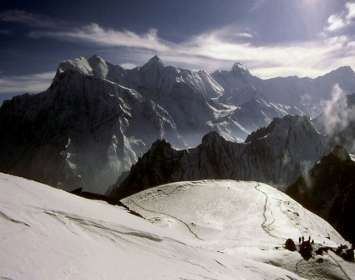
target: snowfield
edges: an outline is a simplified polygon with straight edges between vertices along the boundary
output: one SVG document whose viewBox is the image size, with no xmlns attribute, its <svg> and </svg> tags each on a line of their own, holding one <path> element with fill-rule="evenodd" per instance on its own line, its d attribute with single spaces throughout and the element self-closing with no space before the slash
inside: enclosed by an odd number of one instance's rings
<svg viewBox="0 0 355 280">
<path fill-rule="evenodd" d="M 355 264 L 346 262 L 333 254 L 321 256 L 305 262 L 298 252 L 290 252 L 282 247 L 286 238 L 292 238 L 296 241 L 301 234 L 307 238 L 310 234 L 316 243 L 336 246 L 346 241 L 327 223 L 303 208 L 289 197 L 273 188 L 261 183 L 222 180 L 212 181 L 181 182 L 157 187 L 124 199 L 123 203 L 131 210 L 141 214 L 145 219 L 129 213 L 124 207 L 110 205 L 104 202 L 87 200 L 33 181 L 0 173 L 0 279 L 76 279 L 181 279 L 251 279 L 355 279 Z"/>
</svg>

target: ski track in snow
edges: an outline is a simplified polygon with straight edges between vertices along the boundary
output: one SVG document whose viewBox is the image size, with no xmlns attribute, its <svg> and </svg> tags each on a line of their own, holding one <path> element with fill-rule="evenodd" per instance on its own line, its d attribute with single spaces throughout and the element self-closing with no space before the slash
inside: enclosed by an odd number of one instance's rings
<svg viewBox="0 0 355 280">
<path fill-rule="evenodd" d="M 329 257 L 332 259 L 342 272 L 346 278 L 348 280 L 352 280 L 350 276 L 348 274 L 340 264 L 334 257 L 329 254 Z"/>
<path fill-rule="evenodd" d="M 62 218 L 67 219 L 73 222 L 82 228 L 85 229 L 95 228 L 101 231 L 116 235 L 116 234 L 121 235 L 126 235 L 141 238 L 147 239 L 151 241 L 160 242 L 163 240 L 157 236 L 143 232 L 133 231 L 128 230 L 126 231 L 115 229 L 113 225 L 109 225 L 105 226 L 103 221 L 97 221 L 88 219 L 90 218 L 85 218 L 75 215 L 71 215 L 71 214 L 59 211 L 49 210 L 51 211 L 44 211 L 45 214 L 56 217 L 56 218 L 60 219 Z"/>
<path fill-rule="evenodd" d="M 271 233 L 270 225 L 271 226 L 275 223 L 275 219 L 270 208 L 268 208 L 269 197 L 267 193 L 261 190 L 260 187 L 261 185 L 258 183 L 255 187 L 256 190 L 260 192 L 265 196 L 265 200 L 263 212 L 263 216 L 264 220 L 261 226 L 265 233 L 274 238 L 281 239 L 285 239 L 283 238 L 275 235 Z M 329 256 L 333 261 L 338 268 L 342 271 L 347 280 L 352 280 L 351 278 L 340 264 L 333 256 L 329 255 Z M 298 268 L 304 260 L 302 259 L 296 263 L 295 269 L 296 273 L 299 273 Z M 272 217 L 272 221 L 268 223 L 268 218 L 266 214 L 269 209 L 270 214 Z M 284 202 L 281 199 L 280 202 Z"/>
<path fill-rule="evenodd" d="M 156 211 L 149 209 L 146 208 L 140 205 L 135 201 L 133 199 L 129 199 L 129 203 L 130 202 L 143 210 L 148 212 L 160 215 L 166 216 L 175 220 L 179 222 L 184 225 L 193 236 L 197 239 L 203 241 L 203 239 L 198 236 L 191 228 L 187 223 L 180 219 L 176 217 L 169 214 L 164 213 Z M 175 191 L 179 188 L 177 188 L 173 191 Z"/>
<path fill-rule="evenodd" d="M 323 277 L 318 273 L 317 272 L 317 268 L 315 265 L 315 263 L 301 259 L 301 260 L 297 262 L 295 268 L 295 272 L 299 275 L 306 278 L 307 279 L 314 279 L 319 280 L 326 279 L 328 278 Z M 341 266 L 330 254 L 327 255 L 333 262 L 328 261 L 327 266 L 330 266 L 338 268 L 340 272 L 344 275 L 345 278 L 341 277 L 342 278 L 339 278 L 340 276 L 333 279 L 351 280 L 353 280 L 352 279 Z M 311 271 L 313 267 L 315 271 Z"/>
<path fill-rule="evenodd" d="M 298 275 L 299 273 L 299 272 L 298 268 L 300 264 L 300 263 L 304 261 L 303 259 L 302 259 L 298 261 L 295 266 L 295 270 Z"/>
<path fill-rule="evenodd" d="M 271 231 L 270 227 L 275 223 L 275 218 L 274 218 L 272 210 L 268 207 L 269 198 L 268 194 L 260 189 L 260 184 L 257 184 L 255 187 L 256 190 L 264 195 L 265 199 L 263 211 L 263 216 L 264 220 L 261 225 L 261 226 L 265 233 L 271 237 L 278 239 L 284 239 L 284 238 L 274 235 Z M 268 218 L 266 214 L 267 212 L 268 211 L 269 211 L 272 218 L 273 219 L 269 222 L 268 223 Z"/>
<path fill-rule="evenodd" d="M 6 220 L 14 223 L 23 225 L 27 227 L 31 227 L 30 225 L 25 222 L 12 218 L 8 215 L 1 211 L 0 212 L 0 217 Z"/>
</svg>

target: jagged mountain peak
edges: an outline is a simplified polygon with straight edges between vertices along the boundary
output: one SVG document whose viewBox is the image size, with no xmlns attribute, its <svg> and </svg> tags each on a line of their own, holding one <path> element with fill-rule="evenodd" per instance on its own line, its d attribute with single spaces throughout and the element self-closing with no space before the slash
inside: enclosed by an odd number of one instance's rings
<svg viewBox="0 0 355 280">
<path fill-rule="evenodd" d="M 292 129 L 295 130 L 295 129 L 300 131 L 303 130 L 306 132 L 310 132 L 314 134 L 318 134 L 312 125 L 309 118 L 306 116 L 299 116 L 287 115 L 282 118 L 276 118 L 271 122 L 269 126 L 261 128 L 250 134 L 247 138 L 245 142 L 249 142 L 269 136 L 271 134 L 275 135 L 286 134 Z"/>
<path fill-rule="evenodd" d="M 92 68 L 94 68 L 100 65 L 101 65 L 107 68 L 108 66 L 107 67 L 108 62 L 102 57 L 95 54 L 93 55 L 87 59 L 88 62 Z"/>
<path fill-rule="evenodd" d="M 337 159 L 341 161 L 351 161 L 351 158 L 347 150 L 343 147 L 339 145 L 336 145 L 329 155 L 330 156 Z"/>
<path fill-rule="evenodd" d="M 152 143 L 151 147 L 151 151 L 155 153 L 156 152 L 160 150 L 162 151 L 168 149 L 172 149 L 172 147 L 170 143 L 164 139 L 159 139 Z"/>
<path fill-rule="evenodd" d="M 337 72 L 344 73 L 349 73 L 354 74 L 354 72 L 351 66 L 342 66 L 340 67 L 339 67 L 336 69 L 330 72 L 331 73 Z"/>
<path fill-rule="evenodd" d="M 154 56 L 147 61 L 142 67 L 143 69 L 146 68 L 163 68 L 164 66 L 164 64 L 162 60 L 156 55 Z"/>
<path fill-rule="evenodd" d="M 241 63 L 240 62 L 236 62 L 232 67 L 231 71 L 234 73 L 239 74 L 250 74 L 250 73 L 247 67 Z"/>
<path fill-rule="evenodd" d="M 102 57 L 96 54 L 94 54 L 88 58 L 88 61 L 102 61 L 102 62 L 106 60 Z"/>
<path fill-rule="evenodd" d="M 88 60 L 89 63 L 93 71 L 93 74 L 97 77 L 104 79 L 106 78 L 109 72 L 109 68 L 107 62 L 101 57 L 97 55 L 92 55 Z"/>
<path fill-rule="evenodd" d="M 339 86 L 341 86 L 342 88 L 341 81 L 345 79 L 345 78 L 350 79 L 354 79 L 355 75 L 354 71 L 353 70 L 350 66 L 343 66 L 336 68 L 337 69 L 331 71 L 324 75 L 317 78 L 315 79 L 333 79 L 338 80 L 340 81 Z M 334 84 L 333 85 L 334 87 Z"/>
<path fill-rule="evenodd" d="M 309 117 L 305 116 L 297 116 L 291 115 L 287 115 L 282 118 L 275 118 L 275 120 L 271 123 L 275 123 L 275 127 L 276 125 L 281 126 L 294 126 L 303 124 L 304 125 L 309 125 L 311 128 L 311 125 Z"/>
<path fill-rule="evenodd" d="M 57 73 L 62 73 L 68 71 L 77 71 L 83 74 L 90 75 L 91 75 L 93 70 L 88 60 L 84 57 L 80 57 L 78 58 L 66 60 L 60 63 L 58 69 L 57 68 Z"/>
<path fill-rule="evenodd" d="M 107 68 L 107 63 L 102 57 L 95 55 L 92 56 L 88 58 L 84 57 L 80 57 L 66 60 L 60 63 L 57 72 L 61 73 L 70 70 L 79 72 L 86 75 L 94 75 L 95 70 L 99 67 L 108 69 Z"/>
<path fill-rule="evenodd" d="M 95 54 L 89 57 L 81 57 L 67 60 L 62 62 L 59 66 L 57 70 L 57 75 L 65 72 L 72 71 L 88 76 L 92 76 L 96 78 L 109 81 L 127 87 L 127 83 L 125 83 L 125 79 L 127 75 L 127 71 L 119 65 L 112 64 L 101 56 Z"/>
<path fill-rule="evenodd" d="M 219 133 L 215 131 L 212 131 L 203 136 L 202 141 L 202 145 L 207 146 L 205 145 L 210 145 L 212 143 L 216 143 L 226 141 Z"/>
</svg>

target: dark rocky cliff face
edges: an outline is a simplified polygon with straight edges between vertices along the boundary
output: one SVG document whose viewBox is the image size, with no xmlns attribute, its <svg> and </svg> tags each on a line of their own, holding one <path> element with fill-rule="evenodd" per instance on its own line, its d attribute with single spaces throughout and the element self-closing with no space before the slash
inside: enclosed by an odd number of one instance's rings
<svg viewBox="0 0 355 280">
<path fill-rule="evenodd" d="M 166 138 L 174 142 L 179 141 L 179 137 L 171 120 L 164 114 L 164 110 L 153 102 L 145 99 L 136 92 L 101 79 L 86 75 L 74 70 L 67 70 L 62 73 L 58 72 L 52 85 L 47 91 L 37 95 L 24 95 L 5 102 L 0 109 L 0 132 L 2 136 L 0 140 L 0 170 L 9 173 L 37 180 L 58 187 L 65 186 L 69 189 L 81 187 L 94 192 L 105 192 L 107 186 L 114 183 L 121 172 L 128 169 L 136 160 L 138 155 L 143 152 L 145 143 L 150 143 L 161 137 L 163 131 Z M 137 131 L 143 131 L 137 139 L 130 138 L 131 135 L 137 135 Z M 144 119 L 145 123 L 140 122 Z"/>
<path fill-rule="evenodd" d="M 151 148 L 132 168 L 127 178 L 113 188 L 111 195 L 119 199 L 150 187 L 170 182 L 189 180 L 212 179 L 228 179 L 251 180 L 259 181 L 275 185 L 282 189 L 287 185 L 293 182 L 301 174 L 310 168 L 325 152 L 324 138 L 316 132 L 306 117 L 292 117 L 288 116 L 281 119 L 275 119 L 269 126 L 250 135 L 245 143 L 235 143 L 227 141 L 216 133 L 212 132 L 203 137 L 201 145 L 193 149 L 176 151 L 166 141 L 159 141 L 153 144 Z"/>
<path fill-rule="evenodd" d="M 325 219 L 331 224 L 347 239 L 355 244 L 355 226 L 353 222 L 355 210 L 355 162 L 353 162 L 344 148 L 337 146 L 331 153 L 321 159 L 307 174 L 307 176 L 302 176 L 293 184 L 288 187 L 286 193 L 311 211 Z"/>
</svg>

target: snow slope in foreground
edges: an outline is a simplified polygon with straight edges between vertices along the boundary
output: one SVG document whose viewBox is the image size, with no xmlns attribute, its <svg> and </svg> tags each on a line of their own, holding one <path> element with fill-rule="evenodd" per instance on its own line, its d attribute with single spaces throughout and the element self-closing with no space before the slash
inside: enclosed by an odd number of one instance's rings
<svg viewBox="0 0 355 280">
<path fill-rule="evenodd" d="M 310 232 L 317 242 L 326 242 L 330 245 L 343 242 L 342 238 L 324 221 L 306 211 L 286 196 L 263 184 L 228 181 L 208 181 L 176 183 L 146 191 L 126 199 L 125 203 L 151 220 L 153 224 L 129 213 L 122 207 L 109 205 L 103 202 L 87 200 L 53 188 L 28 180 L 0 173 L 0 279 L 154 279 L 301 279 L 297 274 L 313 280 L 320 275 L 325 279 L 349 279 L 354 276 L 354 265 L 342 262 L 335 256 L 324 256 L 324 263 L 304 262 L 298 253 L 292 253 L 281 248 L 274 249 L 283 243 L 285 235 L 293 237 Z M 296 218 L 294 211 L 298 211 L 300 219 Z M 331 237 L 331 241 L 325 238 L 328 233 Z"/>
</svg>

